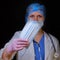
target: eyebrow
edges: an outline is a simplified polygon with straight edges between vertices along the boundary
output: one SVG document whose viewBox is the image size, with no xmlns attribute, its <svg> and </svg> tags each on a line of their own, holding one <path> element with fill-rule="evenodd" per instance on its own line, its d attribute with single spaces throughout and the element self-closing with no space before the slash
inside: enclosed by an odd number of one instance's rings
<svg viewBox="0 0 60 60">
<path fill-rule="evenodd" d="M 35 16 L 33 14 L 29 16 Z M 39 14 L 38 14 L 38 16 L 43 16 Z"/>
</svg>

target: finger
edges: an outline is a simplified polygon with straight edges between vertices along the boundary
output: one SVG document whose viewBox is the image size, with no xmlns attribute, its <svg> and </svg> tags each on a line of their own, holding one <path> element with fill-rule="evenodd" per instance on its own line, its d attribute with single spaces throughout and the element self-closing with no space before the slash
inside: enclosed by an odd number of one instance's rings
<svg viewBox="0 0 60 60">
<path fill-rule="evenodd" d="M 26 47 L 30 45 L 17 45 L 16 48 Z"/>
<path fill-rule="evenodd" d="M 28 40 L 24 39 L 26 40 L 22 39 L 16 40 L 19 42 L 28 42 Z"/>
<path fill-rule="evenodd" d="M 15 51 L 17 51 L 22 50 L 24 47 L 17 48 L 16 46 Z"/>
<path fill-rule="evenodd" d="M 29 42 L 18 42 L 17 45 L 29 45 Z"/>
<path fill-rule="evenodd" d="M 18 51 L 24 49 L 24 47 L 20 47 L 22 48 L 17 48 Z"/>
</svg>

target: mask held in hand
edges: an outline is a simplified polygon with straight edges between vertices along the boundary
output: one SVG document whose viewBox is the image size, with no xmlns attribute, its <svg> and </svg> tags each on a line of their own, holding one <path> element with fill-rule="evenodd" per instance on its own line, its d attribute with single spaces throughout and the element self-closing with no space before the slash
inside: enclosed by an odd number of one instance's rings
<svg viewBox="0 0 60 60">
<path fill-rule="evenodd" d="M 21 32 L 20 37 L 20 38 L 25 40 L 29 40 L 30 43 L 34 38 L 43 25 L 44 22 L 42 21 L 30 20 L 28 20 Z"/>
</svg>

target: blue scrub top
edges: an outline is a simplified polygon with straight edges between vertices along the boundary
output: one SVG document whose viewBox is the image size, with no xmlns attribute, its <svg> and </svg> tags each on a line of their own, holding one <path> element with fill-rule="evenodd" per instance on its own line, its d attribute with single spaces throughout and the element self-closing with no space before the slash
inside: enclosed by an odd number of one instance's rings
<svg viewBox="0 0 60 60">
<path fill-rule="evenodd" d="M 45 56 L 45 52 L 44 39 L 44 33 L 39 43 L 37 43 L 37 42 L 33 40 L 34 47 L 35 55 L 35 60 L 44 60 Z"/>
</svg>

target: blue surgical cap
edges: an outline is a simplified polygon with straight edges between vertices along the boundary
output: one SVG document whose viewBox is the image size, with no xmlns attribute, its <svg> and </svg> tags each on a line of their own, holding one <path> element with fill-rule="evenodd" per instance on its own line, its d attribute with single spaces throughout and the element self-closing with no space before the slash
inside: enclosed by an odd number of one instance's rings
<svg viewBox="0 0 60 60">
<path fill-rule="evenodd" d="M 27 22 L 27 19 L 30 14 L 36 11 L 40 11 L 38 12 L 43 15 L 45 17 L 46 16 L 45 12 L 46 14 L 46 9 L 44 5 L 37 3 L 33 3 L 29 5 L 26 10 L 25 22 Z"/>
</svg>

